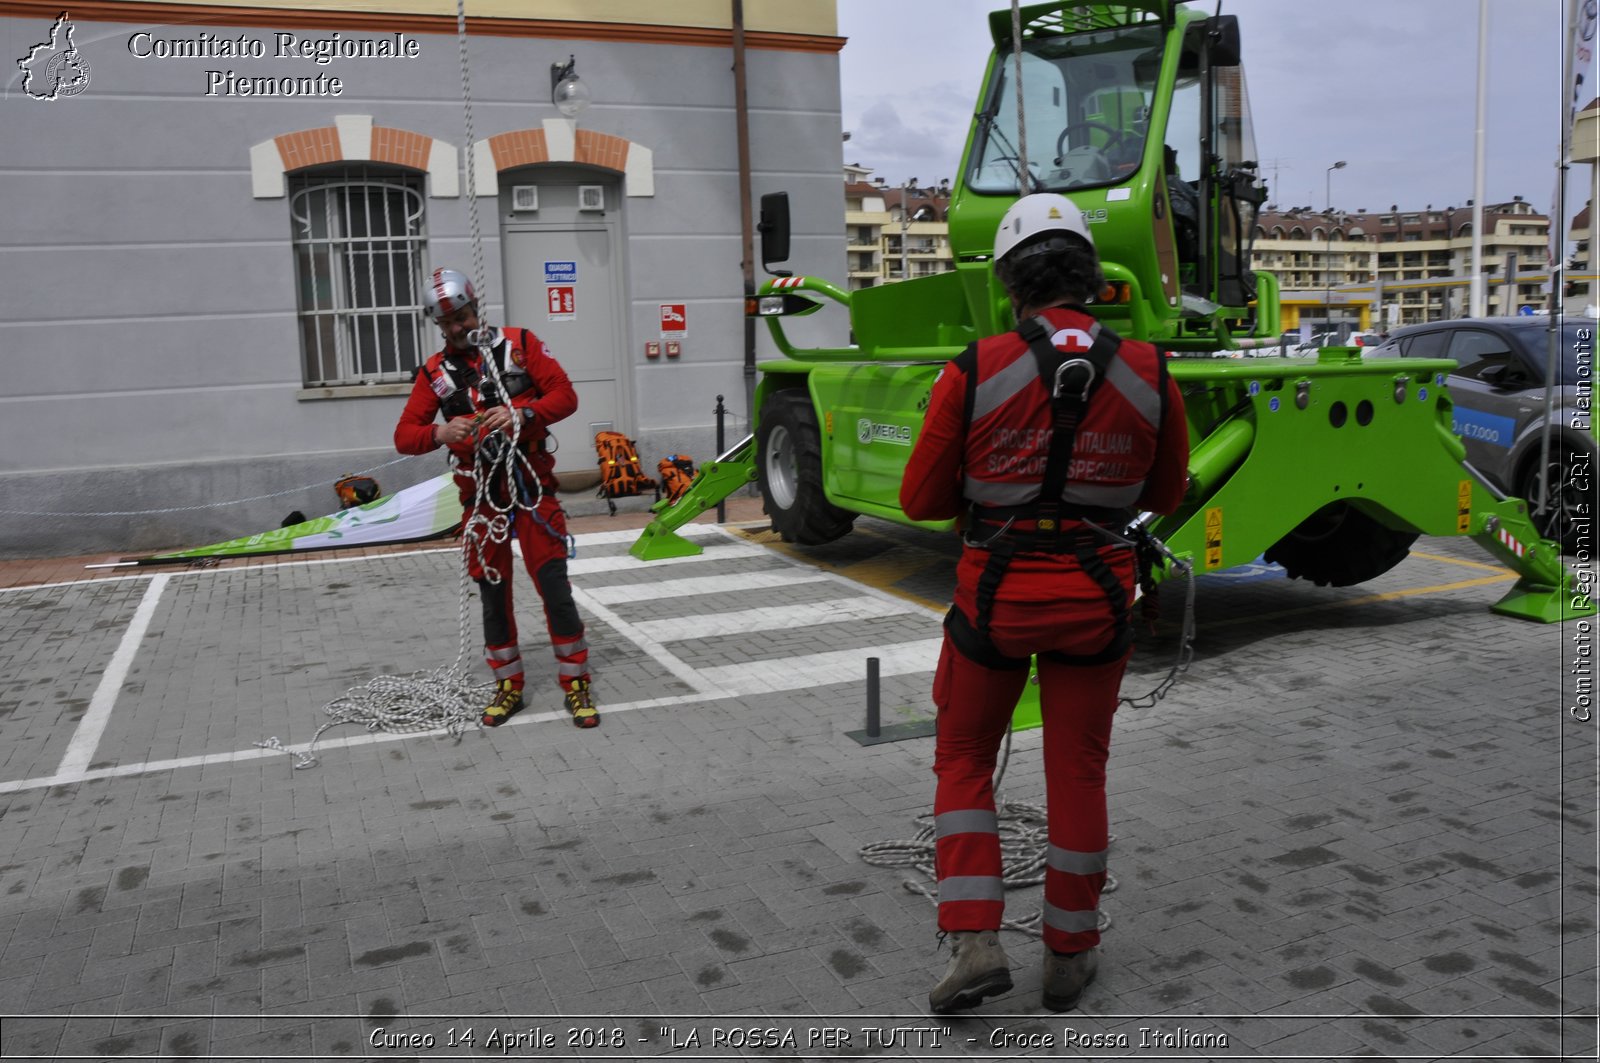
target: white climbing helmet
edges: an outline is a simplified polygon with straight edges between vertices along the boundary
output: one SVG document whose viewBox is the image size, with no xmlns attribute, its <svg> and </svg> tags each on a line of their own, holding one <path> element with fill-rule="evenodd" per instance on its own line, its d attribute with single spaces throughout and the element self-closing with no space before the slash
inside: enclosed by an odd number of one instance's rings
<svg viewBox="0 0 1600 1063">
<path fill-rule="evenodd" d="M 1046 233 L 1070 234 L 1079 237 L 1093 250 L 1094 242 L 1080 210 L 1067 197 L 1054 193 L 1034 193 L 1019 199 L 1006 211 L 995 234 L 994 260 L 998 262 L 1011 254 L 1020 246 Z M 1020 253 L 1021 257 L 1058 250 L 1066 245 L 1058 240 L 1037 240 Z"/>
<path fill-rule="evenodd" d="M 424 313 L 435 322 L 465 306 L 476 303 L 476 294 L 468 278 L 454 269 L 440 268 L 434 270 L 427 282 L 423 297 Z"/>
</svg>

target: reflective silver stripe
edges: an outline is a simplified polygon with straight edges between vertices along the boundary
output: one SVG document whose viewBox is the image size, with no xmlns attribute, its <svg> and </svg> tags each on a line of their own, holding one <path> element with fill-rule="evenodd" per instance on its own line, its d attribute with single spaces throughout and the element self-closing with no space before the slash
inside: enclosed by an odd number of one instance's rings
<svg viewBox="0 0 1600 1063">
<path fill-rule="evenodd" d="M 1043 906 L 1043 920 L 1046 926 L 1065 933 L 1080 933 L 1098 929 L 1098 914 L 1096 910 L 1073 911 L 1059 908 L 1047 902 Z"/>
<path fill-rule="evenodd" d="M 997 814 L 992 810 L 969 809 L 946 812 L 935 817 L 936 838 L 965 833 L 975 833 L 998 834 Z"/>
<path fill-rule="evenodd" d="M 514 660 L 520 657 L 520 649 L 519 645 L 514 644 L 507 647 L 495 649 L 485 647 L 485 657 L 491 661 L 503 661 Z"/>
<path fill-rule="evenodd" d="M 1062 499 L 1066 502 L 1110 508 L 1135 505 L 1143 491 L 1144 481 L 1139 481 L 1131 484 L 1123 485 L 1109 485 L 1074 483 L 1069 483 L 1062 492 Z"/>
<path fill-rule="evenodd" d="M 581 637 L 576 640 L 569 642 L 557 642 L 552 639 L 552 647 L 557 657 L 571 656 L 577 653 L 587 651 L 589 647 L 585 637 Z"/>
<path fill-rule="evenodd" d="M 587 671 L 587 664 L 560 662 L 557 673 L 563 677 L 582 677 Z"/>
<path fill-rule="evenodd" d="M 1106 369 L 1106 382 L 1115 388 L 1132 407 L 1152 426 L 1159 428 L 1160 408 L 1160 397 L 1155 388 L 1121 357 L 1114 357 Z"/>
<path fill-rule="evenodd" d="M 968 501 L 995 506 L 1019 504 L 1032 501 L 1038 497 L 1042 485 L 1038 482 L 999 482 L 985 481 L 967 475 L 964 479 L 963 492 Z"/>
<path fill-rule="evenodd" d="M 938 903 L 957 901 L 1002 901 L 1004 889 L 1002 878 L 998 876 L 954 876 L 938 881 Z M 1091 925 L 1093 925 L 1093 913 L 1091 913 Z"/>
<path fill-rule="evenodd" d="M 523 674 L 524 670 L 519 657 L 509 662 L 492 666 L 492 673 L 498 679 L 508 678 Z"/>
<path fill-rule="evenodd" d="M 991 413 L 1006 401 L 1012 398 L 1039 377 L 1038 365 L 1030 351 L 1025 350 L 1022 355 L 997 373 L 978 384 L 975 390 L 972 418 L 974 422 Z"/>
<path fill-rule="evenodd" d="M 1103 872 L 1107 870 L 1107 850 L 1089 853 L 1063 849 L 1052 844 L 1048 847 L 1047 864 L 1049 868 L 1068 874 L 1086 875 Z"/>
</svg>

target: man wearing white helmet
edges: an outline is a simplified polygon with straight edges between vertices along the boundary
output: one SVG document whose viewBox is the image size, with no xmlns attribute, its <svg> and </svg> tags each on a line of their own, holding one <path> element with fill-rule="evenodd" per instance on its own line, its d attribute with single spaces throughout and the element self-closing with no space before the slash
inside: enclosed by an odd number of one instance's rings
<svg viewBox="0 0 1600 1063">
<path fill-rule="evenodd" d="M 949 968 L 928 999 L 935 1013 L 966 1008 L 1012 988 L 1010 965 L 997 936 L 1004 909 L 1001 855 L 992 785 L 998 750 L 1028 676 L 1030 656 L 1037 654 L 1049 823 L 1045 887 L 1043 1004 L 1056 1012 L 1073 1007 L 1097 970 L 1098 902 L 1106 871 L 1107 827 L 1105 775 L 1112 721 L 1131 644 L 1129 613 L 1136 573 L 1134 553 L 1115 535 L 1139 509 L 1167 514 L 1179 505 L 1186 482 L 1187 434 L 1180 392 L 1167 374 L 1164 356 L 1148 343 L 1119 339 L 1086 309 L 1105 285 L 1091 236 L 1079 210 L 1065 196 L 1039 193 L 1019 199 L 1003 217 L 995 239 L 995 276 L 1011 299 L 1019 330 L 980 340 L 947 364 L 937 381 L 900 490 L 901 508 L 913 519 L 964 518 L 965 542 L 932 695 L 937 709 L 935 821 L 939 928 L 953 946 Z"/>
<path fill-rule="evenodd" d="M 437 268 L 428 279 L 423 309 L 441 330 L 447 345 L 420 368 L 394 433 L 398 452 L 421 455 L 443 446 L 449 449 L 468 528 L 482 549 L 466 544 L 469 574 L 480 587 L 487 664 L 496 678 L 496 694 L 481 716 L 484 726 L 498 726 L 523 707 L 524 673 L 512 600 L 512 552 L 508 536 L 497 542 L 472 527 L 478 488 L 472 474 L 478 450 L 508 446 L 514 429 L 518 449 L 538 479 L 540 501 L 530 510 L 531 484 L 516 483 L 524 505 L 513 505 L 505 475 L 492 482 L 495 508 L 509 511 L 527 570 L 541 596 L 565 704 L 577 727 L 595 727 L 600 720 L 590 690 L 585 631 L 568 583 L 565 515 L 557 497 L 553 455 L 545 449 L 549 426 L 577 411 L 577 396 L 566 374 L 534 332 L 511 328 L 492 329 L 488 338 L 490 366 L 472 338 L 480 326 L 475 292 L 463 273 Z"/>
</svg>

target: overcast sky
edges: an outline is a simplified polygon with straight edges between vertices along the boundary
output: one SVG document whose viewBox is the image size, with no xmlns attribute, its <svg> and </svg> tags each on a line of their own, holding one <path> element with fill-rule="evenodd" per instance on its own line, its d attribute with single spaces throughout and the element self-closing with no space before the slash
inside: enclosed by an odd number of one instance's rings
<svg viewBox="0 0 1600 1063">
<path fill-rule="evenodd" d="M 1272 204 L 1323 208 L 1329 165 L 1343 159 L 1348 166 L 1331 174 L 1332 203 L 1344 210 L 1462 206 L 1474 195 L 1479 4 L 1470 0 L 1222 0 L 1222 12 L 1238 15 L 1258 149 Z M 985 14 L 1007 8 L 1003 0 L 840 0 L 839 33 L 849 39 L 840 56 L 846 162 L 858 162 L 895 185 L 913 177 L 926 184 L 954 177 L 990 48 Z M 1485 203 L 1521 196 L 1542 212 L 1550 211 L 1560 139 L 1560 81 L 1566 0 L 1489 0 L 1488 108 L 1485 123 Z M 1589 165 L 1575 165 L 1568 182 L 1569 216 L 1580 210 L 1593 178 Z M 1579 106 L 1595 96 L 1591 72 Z M 1214 13 L 1217 0 L 1208 0 L 1199 9 Z"/>
</svg>

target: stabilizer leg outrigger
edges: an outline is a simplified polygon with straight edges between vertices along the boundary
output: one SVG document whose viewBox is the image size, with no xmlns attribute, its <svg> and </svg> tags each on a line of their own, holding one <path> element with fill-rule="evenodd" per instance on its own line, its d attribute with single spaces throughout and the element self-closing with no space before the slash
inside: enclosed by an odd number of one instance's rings
<svg viewBox="0 0 1600 1063">
<path fill-rule="evenodd" d="M 1490 608 L 1498 614 L 1548 623 L 1592 615 L 1597 611 L 1590 584 L 1580 584 L 1562 560 L 1557 544 L 1541 538 L 1522 500 L 1508 497 L 1473 513 L 1471 537 L 1498 560 L 1517 573 L 1519 578 L 1510 591 Z"/>
<path fill-rule="evenodd" d="M 703 553 L 700 545 L 676 534 L 676 530 L 756 479 L 754 434 L 747 436 L 714 461 L 703 464 L 689 489 L 674 503 L 664 499 L 651 507 L 656 516 L 645 528 L 628 552 L 633 556 L 646 561 L 673 557 L 692 556 Z"/>
</svg>

